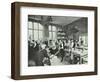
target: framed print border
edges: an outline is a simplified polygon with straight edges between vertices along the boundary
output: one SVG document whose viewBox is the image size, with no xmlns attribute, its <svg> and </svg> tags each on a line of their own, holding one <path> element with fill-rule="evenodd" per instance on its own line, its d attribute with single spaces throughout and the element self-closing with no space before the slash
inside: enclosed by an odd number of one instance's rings
<svg viewBox="0 0 100 82">
<path fill-rule="evenodd" d="M 11 4 L 11 78 L 16 80 L 27 79 L 32 79 L 43 78 L 47 78 L 62 77 L 77 76 L 92 75 L 96 75 L 97 73 L 97 49 L 98 51 L 97 46 L 98 41 L 97 38 L 98 37 L 97 34 L 98 31 L 97 26 L 97 7 L 85 6 L 68 5 L 49 4 L 37 3 L 33 3 L 19 2 L 15 2 Z M 50 74 L 34 75 L 20 75 L 20 43 L 21 45 L 20 40 L 20 16 L 21 18 L 20 12 L 20 8 L 23 7 L 35 7 L 42 8 L 40 7 L 45 8 L 49 8 L 54 9 L 52 8 L 63 9 L 70 9 L 85 10 L 89 10 L 87 11 L 93 10 L 94 12 L 94 66 L 95 64 L 94 68 L 94 71 L 92 72 L 86 72 L 70 73 L 66 73 Z"/>
</svg>

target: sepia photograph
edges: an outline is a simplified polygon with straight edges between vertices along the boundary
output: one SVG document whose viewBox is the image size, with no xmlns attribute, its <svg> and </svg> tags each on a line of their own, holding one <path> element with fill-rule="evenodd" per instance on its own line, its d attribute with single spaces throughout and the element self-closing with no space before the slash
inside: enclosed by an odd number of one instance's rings
<svg viewBox="0 0 100 82">
<path fill-rule="evenodd" d="M 69 65 L 86 64 L 88 64 L 88 18 L 86 17 L 68 16 L 56 16 L 38 15 L 28 15 L 28 42 L 28 67 L 41 66 L 46 66 Z"/>
</svg>

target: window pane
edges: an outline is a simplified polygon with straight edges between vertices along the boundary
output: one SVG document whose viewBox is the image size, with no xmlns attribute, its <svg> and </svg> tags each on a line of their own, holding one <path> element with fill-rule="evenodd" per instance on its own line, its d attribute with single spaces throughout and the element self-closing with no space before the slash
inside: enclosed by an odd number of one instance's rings
<svg viewBox="0 0 100 82">
<path fill-rule="evenodd" d="M 34 29 L 38 29 L 38 23 L 34 22 Z"/>
<path fill-rule="evenodd" d="M 49 32 L 49 39 L 52 39 L 52 32 Z"/>
<path fill-rule="evenodd" d="M 58 28 L 57 31 L 62 31 L 62 29 L 60 28 Z"/>
<path fill-rule="evenodd" d="M 58 38 L 57 37 L 56 32 L 53 32 L 53 38 L 54 40 Z"/>
<path fill-rule="evenodd" d="M 56 26 L 52 26 L 52 31 L 56 31 Z"/>
<path fill-rule="evenodd" d="M 34 40 L 38 40 L 38 30 L 34 30 Z"/>
<path fill-rule="evenodd" d="M 85 36 L 85 44 L 88 45 L 88 36 Z"/>
<path fill-rule="evenodd" d="M 39 24 L 39 30 L 43 30 L 43 25 Z"/>
<path fill-rule="evenodd" d="M 28 24 L 28 28 L 32 28 L 32 22 L 29 21 Z"/>
<path fill-rule="evenodd" d="M 43 38 L 43 31 L 39 31 L 39 40 L 42 40 Z"/>
<path fill-rule="evenodd" d="M 79 41 L 83 40 L 83 44 L 86 45 L 87 45 L 88 41 L 88 36 L 86 35 L 83 35 L 79 36 Z"/>
<path fill-rule="evenodd" d="M 32 41 L 30 40 L 34 39 L 32 37 L 32 30 L 28 30 L 28 40 Z"/>
<path fill-rule="evenodd" d="M 53 30 L 52 29 L 51 27 L 53 26 L 49 25 L 49 31 Z"/>
</svg>

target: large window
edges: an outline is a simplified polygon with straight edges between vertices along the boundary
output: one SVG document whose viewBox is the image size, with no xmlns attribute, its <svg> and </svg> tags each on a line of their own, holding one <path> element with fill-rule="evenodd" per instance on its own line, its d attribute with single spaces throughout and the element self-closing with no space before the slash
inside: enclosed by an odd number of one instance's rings
<svg viewBox="0 0 100 82">
<path fill-rule="evenodd" d="M 43 40 L 45 36 L 44 37 L 45 32 L 44 34 L 44 29 L 43 25 L 37 22 L 35 22 L 29 21 L 28 24 L 28 36 L 29 40 Z M 49 31 L 49 39 L 55 40 L 56 38 L 57 40 L 57 27 L 55 26 L 49 25 L 48 29 Z"/>
<path fill-rule="evenodd" d="M 88 45 L 88 38 L 87 34 L 84 34 L 79 36 L 79 40 L 81 40 L 82 38 L 84 45 Z"/>
<path fill-rule="evenodd" d="M 58 27 L 49 25 L 49 39 L 53 39 L 53 40 L 57 39 L 57 28 Z"/>
<path fill-rule="evenodd" d="M 33 22 L 29 21 L 28 24 L 28 35 L 30 40 L 39 40 L 43 39 L 43 32 L 44 28 L 43 27 L 40 23 L 36 22 Z"/>
<path fill-rule="evenodd" d="M 32 22 L 28 22 L 28 39 L 31 40 L 33 39 L 32 35 L 33 35 L 32 29 L 33 27 Z"/>
</svg>

